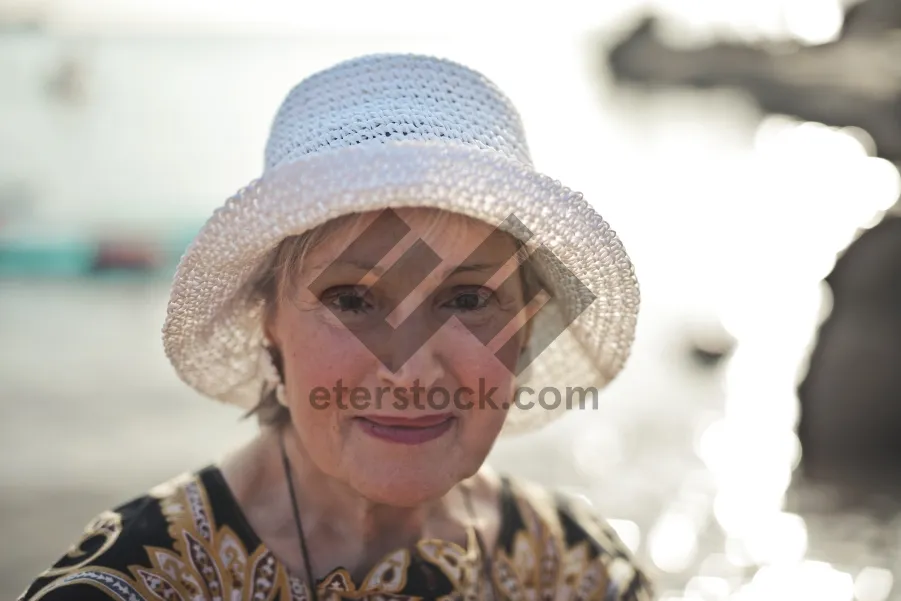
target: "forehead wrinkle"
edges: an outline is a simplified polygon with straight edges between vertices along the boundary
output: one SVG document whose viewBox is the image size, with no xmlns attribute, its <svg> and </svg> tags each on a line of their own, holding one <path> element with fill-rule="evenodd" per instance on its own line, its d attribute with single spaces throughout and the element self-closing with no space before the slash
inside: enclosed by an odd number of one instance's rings
<svg viewBox="0 0 901 601">
<path fill-rule="evenodd" d="M 381 277 L 403 254 L 415 241 L 421 239 L 441 258 L 442 262 L 427 278 L 441 280 L 458 273 L 498 270 L 505 264 L 492 259 L 491 247 L 496 246 L 489 239 L 494 237 L 499 245 L 508 242 L 507 237 L 486 223 L 461 214 L 438 210 L 418 208 L 405 208 L 395 210 L 410 228 L 406 236 L 395 245 L 378 264 L 364 256 L 352 256 L 337 260 L 358 235 L 378 216 L 378 212 L 354 214 L 320 226 L 326 229 L 309 251 L 310 259 L 330 247 L 327 257 L 312 264 L 305 260 L 300 267 L 303 279 L 312 280 L 332 264 L 360 272 L 359 281 L 369 277 Z M 488 252 L 482 252 L 480 257 L 469 256 L 487 242 Z M 464 248 L 460 243 L 473 234 L 478 238 Z M 465 265 L 455 263 L 468 258 L 474 259 Z M 480 235 L 480 230 L 485 231 L 484 237 Z"/>
</svg>

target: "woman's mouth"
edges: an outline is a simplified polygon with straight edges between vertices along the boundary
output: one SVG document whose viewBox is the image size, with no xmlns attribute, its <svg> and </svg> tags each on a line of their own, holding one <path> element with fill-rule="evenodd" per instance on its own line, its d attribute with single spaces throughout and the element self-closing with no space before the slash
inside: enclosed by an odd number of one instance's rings
<svg viewBox="0 0 901 601">
<path fill-rule="evenodd" d="M 382 440 L 399 444 L 415 445 L 424 443 L 438 438 L 447 432 L 454 424 L 456 420 L 451 414 L 441 414 L 416 418 L 406 418 L 379 416 L 367 416 L 354 418 L 364 433 Z"/>
</svg>

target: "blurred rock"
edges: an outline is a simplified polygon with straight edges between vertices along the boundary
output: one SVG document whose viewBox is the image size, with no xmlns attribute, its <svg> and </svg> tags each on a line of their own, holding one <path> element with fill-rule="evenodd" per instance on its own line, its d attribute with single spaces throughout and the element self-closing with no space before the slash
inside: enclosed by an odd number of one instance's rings
<svg viewBox="0 0 901 601">
<path fill-rule="evenodd" d="M 894 162 L 901 162 L 901 70 L 897 57 L 901 55 L 901 37 L 892 24 L 897 22 L 898 3 L 881 0 L 871 8 L 861 5 L 855 13 L 848 13 L 847 34 L 834 43 L 805 47 L 759 47 L 728 43 L 719 43 L 700 49 L 676 49 L 668 47 L 655 36 L 655 20 L 651 18 L 645 20 L 624 40 L 609 51 L 607 58 L 611 70 L 618 81 L 649 86 L 685 86 L 697 88 L 730 87 L 739 89 L 753 97 L 764 111 L 791 115 L 835 126 L 856 126 L 873 135 L 880 156 Z M 892 17 L 877 28 L 874 24 L 883 12 Z M 891 5 L 882 9 L 877 4 Z"/>
<path fill-rule="evenodd" d="M 883 32 L 893 29 L 901 28 L 901 3 L 897 0 L 871 0 L 850 6 L 846 14 L 842 31 L 842 37 L 865 36 Z"/>
<path fill-rule="evenodd" d="M 901 316 L 901 217 L 888 217 L 856 240 L 841 257 L 826 280 L 834 296 L 832 312 L 821 328 L 811 358 L 807 376 L 799 388 L 802 416 L 798 432 L 804 452 L 803 469 L 807 478 L 842 483 L 849 489 L 901 489 L 896 475 L 901 467 Z"/>
<path fill-rule="evenodd" d="M 717 369 L 734 351 L 736 339 L 721 327 L 717 328 L 707 327 L 709 328 L 697 328 L 689 334 L 689 354 L 694 363 L 699 367 L 705 369 Z"/>
</svg>

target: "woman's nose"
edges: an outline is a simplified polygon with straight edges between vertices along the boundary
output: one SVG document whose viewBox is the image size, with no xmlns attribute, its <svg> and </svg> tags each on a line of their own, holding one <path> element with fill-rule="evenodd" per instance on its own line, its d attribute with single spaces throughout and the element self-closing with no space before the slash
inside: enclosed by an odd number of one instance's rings
<svg viewBox="0 0 901 601">
<path fill-rule="evenodd" d="M 415 386 L 428 387 L 433 385 L 441 379 L 445 373 L 435 339 L 420 341 L 413 340 L 408 338 L 391 345 L 382 356 L 377 372 L 378 379 L 391 387 L 411 387 Z"/>
</svg>

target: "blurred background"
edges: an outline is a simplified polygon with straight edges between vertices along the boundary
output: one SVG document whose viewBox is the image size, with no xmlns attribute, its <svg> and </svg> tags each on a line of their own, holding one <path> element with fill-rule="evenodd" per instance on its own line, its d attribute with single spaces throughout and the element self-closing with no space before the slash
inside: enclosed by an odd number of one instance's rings
<svg viewBox="0 0 901 601">
<path fill-rule="evenodd" d="M 576 412 L 539 434 L 498 442 L 491 459 L 495 467 L 582 495 L 610 520 L 655 580 L 662 599 L 699 601 L 796 599 L 882 601 L 901 598 L 901 470 L 901 215 L 897 202 L 901 188 L 901 2 L 894 0 L 614 0 L 526 5 L 462 0 L 444 7 L 410 2 L 291 3 L 284 0 L 0 0 L 0 505 L 0 522 L 6 542 L 0 556 L 0 595 L 10 598 L 67 549 L 93 515 L 179 473 L 203 466 L 256 431 L 239 412 L 202 399 L 179 382 L 164 357 L 160 337 L 171 275 L 181 253 L 211 211 L 260 172 L 267 129 L 284 94 L 301 78 L 345 58 L 377 51 L 423 52 L 450 58 L 482 71 L 508 93 L 522 112 L 537 168 L 584 192 L 618 231 L 635 262 L 644 297 L 637 341 L 628 368 L 601 397 L 599 412 Z"/>
</svg>

